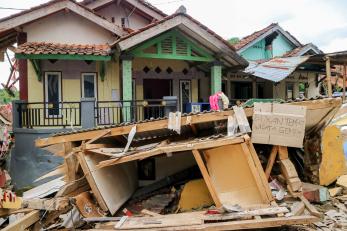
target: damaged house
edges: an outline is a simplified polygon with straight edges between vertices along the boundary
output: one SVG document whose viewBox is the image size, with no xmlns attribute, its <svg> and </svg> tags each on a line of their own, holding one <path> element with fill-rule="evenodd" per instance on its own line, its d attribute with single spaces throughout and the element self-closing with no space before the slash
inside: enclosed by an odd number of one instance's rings
<svg viewBox="0 0 347 231">
<path fill-rule="evenodd" d="M 234 73 L 229 73 L 227 78 L 223 79 L 223 89 L 229 97 L 235 101 L 239 100 L 244 101 L 251 98 L 277 98 L 285 100 L 290 100 L 301 97 L 311 98 L 320 95 L 319 88 L 318 75 L 324 73 L 324 63 L 318 64 L 309 63 L 307 59 L 311 55 L 322 54 L 322 51 L 312 43 L 303 45 L 291 34 L 275 22 L 267 27 L 243 38 L 234 45 L 238 53 L 250 63 L 249 67 L 245 71 Z"/>
<path fill-rule="evenodd" d="M 19 75 L 20 101 L 14 103 L 14 131 L 16 138 L 16 144 L 12 166 L 19 166 L 29 173 L 25 175 L 14 172 L 12 176 L 18 187 L 23 186 L 61 161 L 37 149 L 32 145 L 35 139 L 64 129 L 73 130 L 162 117 L 170 111 L 190 111 L 190 102 L 208 102 L 208 96 L 222 90 L 222 74 L 245 68 L 249 63 L 237 53 L 231 44 L 187 14 L 183 6 L 174 14 L 169 16 L 144 1 L 131 0 L 117 1 L 84 1 L 80 3 L 70 0 L 54 0 L 0 20 L 0 39 L 5 47 L 17 43 L 15 56 L 19 63 L 18 67 Z"/>
</svg>

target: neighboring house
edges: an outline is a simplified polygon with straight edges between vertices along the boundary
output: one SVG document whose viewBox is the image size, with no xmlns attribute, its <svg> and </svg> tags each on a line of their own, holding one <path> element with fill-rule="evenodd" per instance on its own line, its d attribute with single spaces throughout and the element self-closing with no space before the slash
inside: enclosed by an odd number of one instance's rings
<svg viewBox="0 0 347 231">
<path fill-rule="evenodd" d="M 24 170 L 20 173 L 13 171 L 11 176 L 20 185 L 57 165 L 58 159 L 33 147 L 35 138 L 66 129 L 86 128 L 161 117 L 171 110 L 183 111 L 190 102 L 208 101 L 208 96 L 222 89 L 222 77 L 228 76 L 228 70 L 243 70 L 249 63 L 235 51 L 234 47 L 214 32 L 185 13 L 185 8 L 181 7 L 177 13 L 169 16 L 142 0 L 86 0 L 81 3 L 70 0 L 54 0 L 0 20 L 0 50 L 17 43 L 16 56 L 18 60 L 20 97 L 20 101 L 14 103 L 14 118 L 13 125 L 16 138 L 15 156 L 10 164 Z M 26 168 L 31 168 L 27 175 L 22 174 Z M 165 100 L 164 96 L 177 96 Z"/>
<path fill-rule="evenodd" d="M 323 53 L 315 45 L 311 44 L 302 45 L 297 39 L 288 32 L 282 29 L 276 22 L 265 28 L 241 39 L 239 42 L 234 45 L 240 55 L 250 62 L 250 69 L 254 66 L 261 64 L 265 67 L 269 67 L 269 73 L 265 73 L 266 79 L 257 77 L 253 75 L 242 72 L 230 73 L 228 77 L 223 80 L 223 89 L 232 100 L 245 100 L 251 98 L 271 98 L 292 99 L 300 97 L 299 91 L 308 98 L 319 95 L 319 88 L 317 80 L 317 75 L 321 73 L 321 66 L 303 66 L 305 59 L 295 58 L 296 57 L 318 54 Z M 271 79 L 271 65 L 277 61 L 280 63 L 289 62 L 296 65 L 296 70 L 283 80 L 279 81 L 275 78 Z M 277 71 L 281 68 L 276 68 L 272 66 L 272 69 Z M 272 63 L 268 63 L 270 60 Z"/>
</svg>

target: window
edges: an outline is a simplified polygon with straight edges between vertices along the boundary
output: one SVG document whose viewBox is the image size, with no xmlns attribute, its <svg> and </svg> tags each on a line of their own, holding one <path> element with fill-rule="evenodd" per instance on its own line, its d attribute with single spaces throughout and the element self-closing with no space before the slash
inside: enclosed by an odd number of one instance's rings
<svg viewBox="0 0 347 231">
<path fill-rule="evenodd" d="M 286 83 L 286 98 L 287 100 L 291 100 L 294 99 L 294 83 Z"/>
<path fill-rule="evenodd" d="M 46 115 L 50 117 L 58 116 L 60 115 L 60 111 L 59 107 L 61 100 L 61 73 L 59 72 L 45 72 L 45 93 L 46 111 Z"/>
<path fill-rule="evenodd" d="M 97 98 L 97 94 L 96 79 L 96 74 L 94 73 L 83 73 L 82 76 L 82 98 Z"/>
<path fill-rule="evenodd" d="M 182 112 L 186 111 L 184 110 L 186 106 L 187 103 L 191 102 L 191 81 L 189 80 L 180 80 L 180 102 L 181 112 Z"/>
</svg>

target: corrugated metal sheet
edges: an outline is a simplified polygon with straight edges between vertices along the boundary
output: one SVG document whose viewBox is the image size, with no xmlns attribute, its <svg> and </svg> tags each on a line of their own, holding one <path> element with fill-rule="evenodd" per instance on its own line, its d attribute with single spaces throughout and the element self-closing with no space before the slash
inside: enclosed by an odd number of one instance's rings
<svg viewBox="0 0 347 231">
<path fill-rule="evenodd" d="M 258 64 L 254 62 L 247 67 L 244 72 L 255 76 L 261 78 L 275 82 L 279 82 L 284 79 L 288 77 L 298 66 L 306 61 L 310 57 L 308 56 L 301 56 L 297 57 L 277 58 L 275 58 L 270 60 L 266 62 Z"/>
</svg>

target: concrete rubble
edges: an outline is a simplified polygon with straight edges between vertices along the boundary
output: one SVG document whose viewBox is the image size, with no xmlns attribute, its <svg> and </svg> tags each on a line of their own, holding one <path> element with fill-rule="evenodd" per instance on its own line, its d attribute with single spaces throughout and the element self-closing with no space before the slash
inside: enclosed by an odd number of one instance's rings
<svg viewBox="0 0 347 231">
<path fill-rule="evenodd" d="M 315 99 L 280 104 L 270 103 L 256 103 L 248 107 L 236 107 L 219 111 L 186 114 L 176 113 L 164 118 L 92 129 L 74 131 L 57 134 L 36 141 L 36 147 L 52 149 L 52 154 L 62 156 L 65 163 L 37 180 L 47 182 L 23 192 L 15 192 L 11 187 L 3 188 L 1 193 L 0 226 L 4 230 L 68 230 L 72 229 L 91 230 L 222 230 L 255 229 L 277 227 L 290 230 L 347 230 L 347 175 L 345 161 L 344 169 L 326 173 L 326 164 L 340 166 L 338 162 L 343 156 L 338 156 L 327 159 L 325 155 L 332 156 L 319 143 L 326 142 L 323 130 L 330 126 L 341 105 L 341 99 Z M 315 149 L 315 156 L 307 156 Z M 314 161 L 316 165 L 306 166 Z"/>
</svg>

